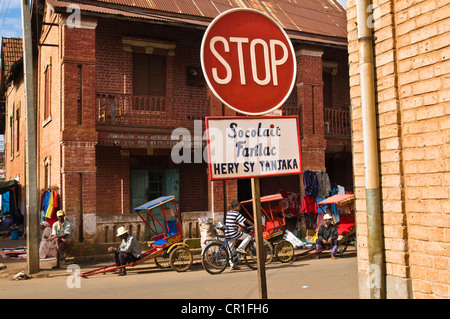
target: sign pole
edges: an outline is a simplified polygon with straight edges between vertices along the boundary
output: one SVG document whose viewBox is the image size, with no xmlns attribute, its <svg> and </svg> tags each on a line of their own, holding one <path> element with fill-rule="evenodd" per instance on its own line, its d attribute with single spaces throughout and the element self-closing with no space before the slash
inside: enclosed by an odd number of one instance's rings
<svg viewBox="0 0 450 319">
<path fill-rule="evenodd" d="M 251 182 L 253 203 L 254 220 L 255 232 L 255 239 L 257 254 L 257 269 L 259 292 L 260 299 L 267 299 L 267 287 L 265 265 L 265 250 L 263 242 L 262 225 L 261 205 L 260 200 L 260 178 L 251 178 Z"/>
</svg>

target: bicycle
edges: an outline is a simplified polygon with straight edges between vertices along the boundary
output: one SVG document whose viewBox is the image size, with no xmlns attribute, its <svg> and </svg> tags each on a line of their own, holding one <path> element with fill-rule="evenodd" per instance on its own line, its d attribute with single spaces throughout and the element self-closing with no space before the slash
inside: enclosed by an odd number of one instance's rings
<svg viewBox="0 0 450 319">
<path fill-rule="evenodd" d="M 204 268 L 209 274 L 221 274 L 230 263 L 230 261 L 234 264 L 238 264 L 242 259 L 242 254 L 238 252 L 230 253 L 231 251 L 228 238 L 225 236 L 216 234 L 216 240 L 214 240 L 207 245 L 202 252 L 202 259 L 201 261 Z M 249 268 L 254 270 L 257 269 L 257 256 L 253 230 L 251 233 L 252 238 L 245 250 L 248 253 L 244 255 L 244 262 Z M 264 246 L 265 264 L 272 262 L 274 250 L 272 244 L 266 240 L 263 240 Z M 215 225 L 214 229 L 224 231 L 227 226 L 217 227 Z"/>
</svg>

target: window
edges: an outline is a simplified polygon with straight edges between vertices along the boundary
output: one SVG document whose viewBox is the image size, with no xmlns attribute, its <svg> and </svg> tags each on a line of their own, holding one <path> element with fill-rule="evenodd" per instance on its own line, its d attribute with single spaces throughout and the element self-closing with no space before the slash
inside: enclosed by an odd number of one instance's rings
<svg viewBox="0 0 450 319">
<path fill-rule="evenodd" d="M 16 149 L 17 153 L 19 152 L 20 140 L 20 101 L 16 110 L 16 132 L 15 136 L 16 140 Z"/>
<path fill-rule="evenodd" d="M 44 121 L 46 121 L 50 119 L 50 103 L 51 105 L 50 92 L 51 88 L 50 84 L 51 76 L 50 71 L 51 73 L 51 68 L 49 64 L 45 69 L 44 76 Z"/>
<path fill-rule="evenodd" d="M 11 115 L 9 120 L 9 124 L 10 142 L 10 160 L 12 160 L 14 155 L 14 117 L 15 116 Z M 13 110 L 14 108 L 14 102 L 13 104 Z"/>
<path fill-rule="evenodd" d="M 164 97 L 166 93 L 165 91 L 166 81 L 166 57 L 164 56 L 154 55 L 142 53 L 133 53 L 133 94 L 136 96 Z"/>
<path fill-rule="evenodd" d="M 50 179 L 51 165 L 51 161 L 50 157 L 45 157 L 44 162 L 44 186 L 46 189 L 50 188 Z"/>
</svg>

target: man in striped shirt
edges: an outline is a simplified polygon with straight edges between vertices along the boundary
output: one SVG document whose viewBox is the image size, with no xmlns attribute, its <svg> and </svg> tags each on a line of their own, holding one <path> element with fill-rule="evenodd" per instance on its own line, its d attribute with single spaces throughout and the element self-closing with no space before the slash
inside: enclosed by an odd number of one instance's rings
<svg viewBox="0 0 450 319">
<path fill-rule="evenodd" d="M 237 239 L 243 240 L 236 250 L 236 251 L 240 253 L 247 254 L 245 249 L 251 239 L 250 235 L 239 230 L 240 225 L 241 226 L 245 227 L 245 223 L 246 224 L 253 226 L 253 223 L 240 214 L 240 203 L 235 199 L 231 204 L 232 209 L 227 212 L 225 222 L 227 229 L 225 230 L 225 234 L 229 241 L 231 252 L 232 253 L 234 252 L 234 248 L 236 244 Z"/>
</svg>

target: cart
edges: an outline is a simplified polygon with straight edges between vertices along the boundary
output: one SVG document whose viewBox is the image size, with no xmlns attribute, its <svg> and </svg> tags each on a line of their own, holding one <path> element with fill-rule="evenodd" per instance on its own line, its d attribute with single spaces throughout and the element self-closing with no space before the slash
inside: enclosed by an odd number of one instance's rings
<svg viewBox="0 0 450 319">
<path fill-rule="evenodd" d="M 283 237 L 285 230 L 286 222 L 285 215 L 282 204 L 282 200 L 283 198 L 281 194 L 276 194 L 272 195 L 264 196 L 260 198 L 262 212 L 265 219 L 265 225 L 263 222 L 263 238 L 270 242 L 274 247 L 275 255 L 281 263 L 286 263 L 291 261 L 294 255 L 294 248 L 291 242 L 287 241 Z M 249 216 L 253 219 L 253 214 L 249 212 L 253 210 L 253 199 L 240 202 L 241 206 Z"/>
<path fill-rule="evenodd" d="M 340 221 L 335 224 L 337 228 L 339 236 L 339 244 L 338 251 L 340 254 L 344 253 L 347 249 L 349 244 L 354 244 L 356 240 L 355 212 L 354 209 L 354 194 L 336 194 L 318 203 L 319 209 L 325 213 L 323 207 L 327 205 L 336 205 L 337 209 L 343 212 L 339 216 Z"/>
<path fill-rule="evenodd" d="M 340 216 L 340 221 L 335 224 L 337 227 L 339 236 L 338 238 L 339 244 L 338 249 L 338 253 L 342 254 L 346 251 L 349 244 L 353 244 L 356 240 L 356 231 L 354 213 L 354 194 L 336 194 L 318 203 L 317 204 L 319 209 L 325 214 L 324 206 L 335 204 L 339 210 L 344 211 Z M 319 254 L 332 248 L 325 245 L 323 249 L 316 251 L 315 246 L 313 248 L 295 255 L 294 260 L 304 259 Z"/>
<path fill-rule="evenodd" d="M 116 270 L 127 267 L 134 267 L 151 259 L 155 259 L 156 265 L 161 268 L 171 268 L 178 272 L 187 271 L 191 266 L 193 261 L 193 257 L 187 245 L 183 241 L 181 220 L 174 196 L 163 196 L 135 208 L 134 210 L 143 221 L 147 228 L 158 235 L 151 238 L 149 245 L 149 250 L 143 252 L 140 260 L 121 266 L 117 266 L 114 264 L 81 273 L 81 277 L 86 277 L 97 274 Z M 146 212 L 148 213 L 151 221 L 149 222 L 141 215 Z M 155 210 L 160 207 L 160 213 L 156 214 Z"/>
</svg>

